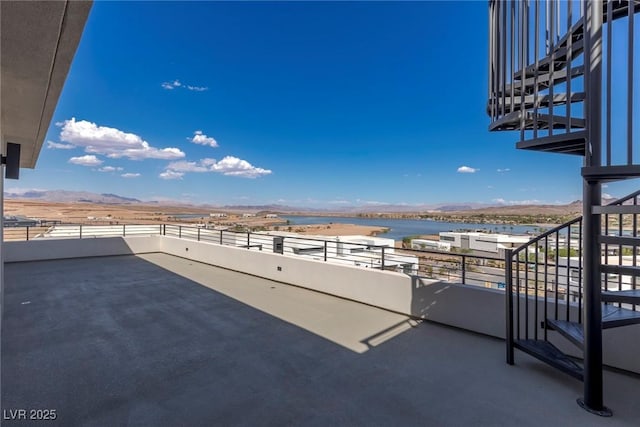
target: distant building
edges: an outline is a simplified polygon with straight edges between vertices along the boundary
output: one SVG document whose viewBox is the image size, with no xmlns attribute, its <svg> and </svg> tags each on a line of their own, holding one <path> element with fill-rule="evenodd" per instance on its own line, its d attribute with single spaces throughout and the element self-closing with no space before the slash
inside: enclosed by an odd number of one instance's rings
<svg viewBox="0 0 640 427">
<path fill-rule="evenodd" d="M 208 215 L 212 218 L 226 218 L 227 216 L 227 214 L 225 213 L 211 213 Z"/>
<path fill-rule="evenodd" d="M 266 213 L 265 218 L 278 218 L 278 215 L 276 214 L 267 214 Z"/>
<path fill-rule="evenodd" d="M 450 243 L 443 241 L 432 240 L 424 239 L 412 239 L 410 243 L 411 249 L 424 250 L 429 250 L 450 251 L 451 247 Z"/>
<path fill-rule="evenodd" d="M 395 254 L 395 240 L 386 238 L 366 236 L 321 236 L 303 235 L 295 233 L 278 231 L 252 233 L 249 242 L 244 234 L 235 233 L 238 245 L 260 245 L 261 250 L 278 252 L 288 254 L 303 256 L 318 260 L 327 260 L 331 262 L 367 268 L 381 269 L 409 274 L 417 274 L 419 261 L 417 256 Z M 223 240 L 228 238 L 223 234 Z M 278 241 L 281 241 L 279 248 Z"/>
<path fill-rule="evenodd" d="M 252 213 L 246 213 L 242 214 L 242 216 L 243 218 L 256 217 L 256 214 Z"/>
<path fill-rule="evenodd" d="M 580 285 L 584 278 L 582 276 L 583 269 L 581 257 L 573 256 L 571 257 L 558 257 L 557 266 L 558 287 L 560 291 L 564 293 L 569 288 L 568 292 L 571 296 L 573 301 L 577 301 L 579 297 L 579 293 Z M 637 279 L 633 275 L 609 273 L 608 274 L 602 273 L 602 280 L 603 287 L 609 290 L 624 291 L 629 291 L 637 288 L 636 283 Z M 602 264 L 633 267 L 637 264 L 637 259 L 635 255 L 624 255 L 610 256 L 602 253 Z M 554 279 L 552 276 L 551 280 L 553 283 Z"/>
<path fill-rule="evenodd" d="M 516 248 L 528 242 L 532 238 L 528 236 L 520 236 L 501 234 L 474 232 L 439 232 L 440 241 L 450 244 L 452 248 L 457 248 L 463 250 L 471 250 L 475 255 L 497 256 L 501 258 L 505 256 L 505 249 L 509 249 Z"/>
</svg>

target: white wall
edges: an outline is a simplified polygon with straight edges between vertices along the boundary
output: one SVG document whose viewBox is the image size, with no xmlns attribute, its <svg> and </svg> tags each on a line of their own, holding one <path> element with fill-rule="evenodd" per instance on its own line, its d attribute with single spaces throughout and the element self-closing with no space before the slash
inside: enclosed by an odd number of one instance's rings
<svg viewBox="0 0 640 427">
<path fill-rule="evenodd" d="M 452 245 L 443 241 L 430 240 L 422 239 L 411 239 L 411 249 L 432 249 L 444 251 L 450 251 Z"/>
<path fill-rule="evenodd" d="M 402 313 L 411 313 L 411 281 L 409 277 L 401 274 L 340 265 L 311 260 L 296 256 L 280 255 L 262 251 L 255 251 L 238 248 L 188 241 L 170 237 L 163 237 L 161 244 L 162 252 L 203 262 L 237 271 L 303 287 L 358 301 Z"/>
<path fill-rule="evenodd" d="M 112 237 L 77 239 L 39 239 L 27 241 L 4 242 L 4 262 L 15 262 L 57 259 L 120 255 L 155 252 L 159 252 L 161 236 L 134 236 L 130 237 Z"/>
<path fill-rule="evenodd" d="M 481 251 L 486 252 L 498 253 L 497 242 L 498 241 L 497 237 L 488 235 L 469 235 L 469 248 L 473 250 Z"/>
<path fill-rule="evenodd" d="M 458 249 L 461 245 L 461 237 L 460 233 L 450 232 L 439 232 L 439 234 L 440 240 L 449 244 L 453 247 L 458 247 Z M 453 238 L 453 240 L 447 240 L 442 238 L 444 237 L 449 238 Z"/>
</svg>

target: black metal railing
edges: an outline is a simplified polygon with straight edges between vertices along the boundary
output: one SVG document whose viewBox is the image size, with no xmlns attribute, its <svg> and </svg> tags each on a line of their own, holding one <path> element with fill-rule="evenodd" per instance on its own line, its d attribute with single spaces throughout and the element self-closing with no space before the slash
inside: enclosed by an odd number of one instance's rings
<svg viewBox="0 0 640 427">
<path fill-rule="evenodd" d="M 629 213 L 611 213 L 603 214 L 603 222 L 602 226 L 603 236 L 601 241 L 602 247 L 602 264 L 626 266 L 633 268 L 638 266 L 639 247 L 637 242 L 638 236 L 638 218 L 640 207 L 640 190 L 610 204 L 610 206 L 625 206 Z M 639 288 L 637 275 L 612 274 L 602 273 L 602 291 L 612 291 L 635 290 Z M 608 303 L 636 311 L 640 308 L 635 304 Z M 617 243 L 609 243 L 613 240 Z"/>
<path fill-rule="evenodd" d="M 418 249 L 398 248 L 388 245 L 375 244 L 375 239 L 326 238 L 308 237 L 283 233 L 245 232 L 169 224 L 141 225 L 136 224 L 116 225 L 75 225 L 61 224 L 51 227 L 39 227 L 36 232 L 34 228 L 20 227 L 5 230 L 5 241 L 41 239 L 67 239 L 161 235 L 196 241 L 280 254 L 286 256 L 299 256 L 314 260 L 402 273 L 429 279 L 480 286 L 497 289 L 505 289 L 504 259 L 470 254 Z"/>
<path fill-rule="evenodd" d="M 580 306 L 582 299 L 582 218 L 580 217 L 543 233 L 524 245 L 512 251 L 507 251 L 506 256 L 507 320 L 507 339 L 512 345 L 515 339 L 540 339 L 540 321 L 551 317 L 556 320 L 575 321 L 580 322 Z M 571 305 L 578 305 L 578 310 L 571 310 Z M 547 340 L 547 328 L 542 332 Z"/>
<path fill-rule="evenodd" d="M 508 361 L 513 361 L 513 343 L 521 339 L 548 340 L 547 319 L 575 322 L 581 324 L 583 320 L 583 219 L 579 217 L 542 234 L 516 249 L 506 251 L 505 258 L 507 326 Z M 638 259 L 638 244 L 632 240 L 638 237 L 638 213 L 636 208 L 629 208 L 627 213 L 607 213 L 600 215 L 605 237 L 601 241 L 602 264 L 636 266 Z M 602 290 L 618 290 L 637 289 L 636 275 L 610 275 L 602 273 Z M 640 190 L 611 203 L 606 206 L 639 206 Z M 631 238 L 626 242 L 608 243 L 606 236 L 627 236 Z M 617 303 L 613 304 L 636 310 L 636 305 Z"/>
</svg>

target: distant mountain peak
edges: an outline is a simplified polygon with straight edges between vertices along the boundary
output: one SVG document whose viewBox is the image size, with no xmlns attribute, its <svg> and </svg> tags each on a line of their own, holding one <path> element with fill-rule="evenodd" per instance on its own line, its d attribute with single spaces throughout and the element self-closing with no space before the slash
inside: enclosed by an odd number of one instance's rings
<svg viewBox="0 0 640 427">
<path fill-rule="evenodd" d="M 10 199 L 22 199 L 37 200 L 53 202 L 62 202 L 71 203 L 76 202 L 106 204 L 117 204 L 142 203 L 139 199 L 125 197 L 114 194 L 106 193 L 100 194 L 82 191 L 52 190 L 40 190 L 13 192 L 10 190 L 5 192 L 5 198 Z"/>
</svg>

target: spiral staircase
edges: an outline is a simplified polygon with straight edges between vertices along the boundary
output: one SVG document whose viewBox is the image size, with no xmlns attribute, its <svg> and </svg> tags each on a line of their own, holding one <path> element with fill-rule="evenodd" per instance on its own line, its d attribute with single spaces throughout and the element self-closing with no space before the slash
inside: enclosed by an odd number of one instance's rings
<svg viewBox="0 0 640 427">
<path fill-rule="evenodd" d="M 527 244 L 507 254 L 507 362 L 514 365 L 514 348 L 523 351 L 584 382 L 584 396 L 577 402 L 586 410 L 606 417 L 613 413 L 603 404 L 603 329 L 622 327 L 640 323 L 640 279 L 638 221 L 640 206 L 638 192 L 605 206 L 601 204 L 601 183 L 640 177 L 640 137 L 633 131 L 640 119 L 633 88 L 640 83 L 640 72 L 633 64 L 638 60 L 640 45 L 640 0 L 551 1 L 489 0 L 489 87 L 487 111 L 491 119 L 489 131 L 520 131 L 516 148 L 583 156 L 583 216 L 537 237 Z M 582 354 L 572 358 L 556 346 L 559 338 L 566 339 Z"/>
</svg>

